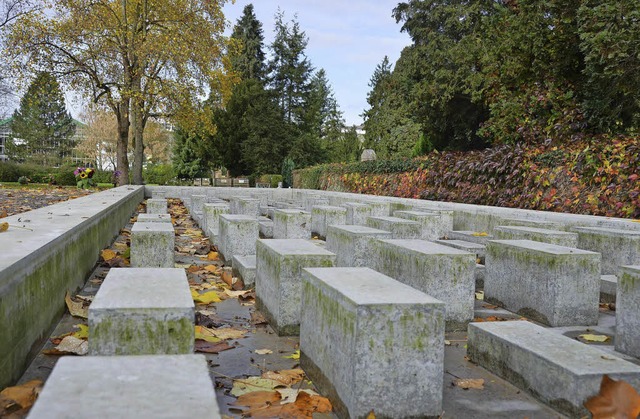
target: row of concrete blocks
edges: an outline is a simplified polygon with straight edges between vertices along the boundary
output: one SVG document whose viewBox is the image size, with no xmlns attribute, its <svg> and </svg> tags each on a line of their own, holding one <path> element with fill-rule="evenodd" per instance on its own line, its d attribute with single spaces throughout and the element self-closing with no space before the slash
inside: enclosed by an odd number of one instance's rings
<svg viewBox="0 0 640 419">
<path fill-rule="evenodd" d="M 220 414 L 205 357 L 193 354 L 195 308 L 184 269 L 173 268 L 174 233 L 165 200 L 147 200 L 147 214 L 140 214 L 132 230 L 131 260 L 133 266 L 149 266 L 153 267 L 114 268 L 110 270 L 89 308 L 89 356 L 84 358 L 64 357 L 57 363 L 29 417 L 34 418 L 67 418 L 71 410 L 81 417 L 189 417 L 198 416 L 219 418 Z"/>
</svg>

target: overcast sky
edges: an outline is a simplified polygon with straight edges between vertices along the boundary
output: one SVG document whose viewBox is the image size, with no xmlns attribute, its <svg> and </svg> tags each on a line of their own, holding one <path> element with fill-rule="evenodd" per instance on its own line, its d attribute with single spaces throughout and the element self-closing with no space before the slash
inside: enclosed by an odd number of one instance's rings
<svg viewBox="0 0 640 419">
<path fill-rule="evenodd" d="M 368 83 L 376 66 L 386 54 L 392 63 L 396 61 L 404 47 L 410 44 L 410 38 L 404 33 L 400 33 L 400 27 L 391 16 L 392 11 L 399 1 L 393 0 L 236 0 L 235 4 L 228 3 L 224 8 L 225 17 L 234 25 L 247 4 L 253 3 L 257 18 L 262 22 L 266 46 L 270 45 L 273 38 L 274 20 L 278 7 L 285 12 L 285 20 L 290 21 L 297 14 L 297 20 L 309 39 L 307 50 L 307 56 L 316 69 L 324 68 L 348 125 L 362 123 L 361 113 L 367 108 L 366 97 L 369 90 Z"/>
</svg>

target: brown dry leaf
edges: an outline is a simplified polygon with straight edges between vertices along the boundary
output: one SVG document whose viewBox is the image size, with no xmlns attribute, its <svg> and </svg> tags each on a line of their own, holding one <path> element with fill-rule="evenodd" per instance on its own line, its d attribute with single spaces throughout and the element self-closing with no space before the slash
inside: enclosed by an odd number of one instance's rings
<svg viewBox="0 0 640 419">
<path fill-rule="evenodd" d="M 240 395 L 237 400 L 230 405 L 246 407 L 246 410 L 243 409 L 243 416 L 251 417 L 253 413 L 270 407 L 282 399 L 279 393 L 275 391 L 255 391 Z"/>
<path fill-rule="evenodd" d="M 105 249 L 101 251 L 101 256 L 104 261 L 109 261 L 113 259 L 117 256 L 117 253 L 112 250 L 108 249 Z"/>
<path fill-rule="evenodd" d="M 3 232 L 7 231 L 9 227 L 9 224 L 7 222 L 4 222 L 0 223 L 0 233 Z"/>
<path fill-rule="evenodd" d="M 225 283 L 231 287 L 233 287 L 234 282 L 233 279 L 232 272 L 230 268 L 224 268 L 222 273 L 221 278 Z"/>
<path fill-rule="evenodd" d="M 67 307 L 69 311 L 72 316 L 87 319 L 88 317 L 88 307 L 84 307 L 84 302 L 76 302 L 72 300 L 70 295 L 68 291 L 65 295 L 65 300 Z"/>
<path fill-rule="evenodd" d="M 223 340 L 238 339 L 243 337 L 249 330 L 245 330 L 230 328 L 221 328 L 217 329 L 213 329 L 212 333 L 218 338 Z"/>
<path fill-rule="evenodd" d="M 457 386 L 461 388 L 466 390 L 469 389 L 477 389 L 481 390 L 484 389 L 484 379 L 483 379 L 460 378 L 462 379 L 456 379 L 453 383 Z"/>
<path fill-rule="evenodd" d="M 254 325 L 267 324 L 268 322 L 266 319 L 260 312 L 254 311 L 255 312 L 251 312 L 250 317 L 251 315 L 251 323 Z"/>
<path fill-rule="evenodd" d="M 629 419 L 637 418 L 640 414 L 640 395 L 630 384 L 623 380 L 613 380 L 607 375 L 603 375 L 599 394 L 586 401 L 584 405 L 592 414 L 594 419 L 606 419 L 613 418 L 618 419 L 631 418 Z"/>
<path fill-rule="evenodd" d="M 285 385 L 289 386 L 298 382 L 302 380 L 304 376 L 304 370 L 297 368 L 299 369 L 294 369 L 275 371 L 268 371 L 262 374 L 262 378 L 266 378 L 278 381 Z"/>
<path fill-rule="evenodd" d="M 194 273 L 202 270 L 202 267 L 195 265 L 191 265 L 185 270 L 190 273 Z"/>
<path fill-rule="evenodd" d="M 211 273 L 218 274 L 220 270 L 220 268 L 214 265 L 208 265 L 204 267 L 204 270 Z"/>
<path fill-rule="evenodd" d="M 219 260 L 219 256 L 218 252 L 212 251 L 210 251 L 207 256 L 207 259 L 212 261 Z"/>
<path fill-rule="evenodd" d="M 6 210 L 2 210 L 0 213 L 0 218 L 5 218 L 9 215 L 8 214 Z"/>
<path fill-rule="evenodd" d="M 195 343 L 194 348 L 196 352 L 209 353 L 217 354 L 220 352 L 235 348 L 231 346 L 226 342 L 213 343 L 202 340 L 196 340 Z"/>
<path fill-rule="evenodd" d="M 42 380 L 32 380 L 23 384 L 6 388 L 0 392 L 0 416 L 4 417 L 4 413 L 8 414 L 17 409 L 18 406 L 23 409 L 30 408 L 35 401 L 42 388 L 43 384 Z"/>
<path fill-rule="evenodd" d="M 367 419 L 376 419 L 376 416 L 374 410 L 371 410 L 368 414 L 366 418 Z"/>
<path fill-rule="evenodd" d="M 243 290 L 239 291 L 227 290 L 225 288 L 224 292 L 226 295 L 232 298 L 238 298 L 244 296 L 248 293 L 252 291 L 248 290 Z"/>
</svg>

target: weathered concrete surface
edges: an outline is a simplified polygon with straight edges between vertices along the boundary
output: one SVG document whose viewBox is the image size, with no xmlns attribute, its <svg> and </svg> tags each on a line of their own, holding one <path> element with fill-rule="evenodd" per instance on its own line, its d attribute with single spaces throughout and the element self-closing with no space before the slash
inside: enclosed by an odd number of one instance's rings
<svg viewBox="0 0 640 419">
<path fill-rule="evenodd" d="M 196 417 L 221 418 L 204 355 L 160 355 L 154 356 L 82 357 L 64 357 L 59 361 L 28 417 L 34 419 L 93 418 L 192 418 Z"/>
<path fill-rule="evenodd" d="M 479 244 L 486 246 L 488 241 L 494 239 L 494 236 L 484 231 L 458 230 L 453 231 L 449 231 L 446 236 L 450 240 L 458 240 L 471 242 Z"/>
<path fill-rule="evenodd" d="M 328 225 L 345 225 L 347 212 L 346 208 L 334 206 L 322 205 L 320 206 L 313 206 L 311 213 L 311 232 L 317 234 L 322 237 L 326 237 Z"/>
<path fill-rule="evenodd" d="M 617 279 L 616 275 L 602 275 L 600 285 L 600 303 L 616 303 L 617 285 Z"/>
<path fill-rule="evenodd" d="M 147 267 L 170 268 L 174 268 L 174 255 L 175 235 L 174 226 L 170 223 L 146 222 L 136 222 L 131 229 L 131 267 Z"/>
<path fill-rule="evenodd" d="M 484 284 L 485 300 L 532 319 L 551 326 L 588 325 L 597 324 L 600 283 L 600 254 L 593 252 L 527 240 L 494 240 L 487 245 L 486 272 Z"/>
<path fill-rule="evenodd" d="M 624 266 L 620 270 L 616 300 L 616 331 L 615 344 L 616 350 L 640 359 L 640 265 L 636 266 Z"/>
<path fill-rule="evenodd" d="M 436 243 L 451 247 L 471 253 L 475 254 L 477 259 L 480 259 L 480 263 L 484 264 L 485 259 L 486 255 L 486 246 L 478 243 L 470 242 L 462 240 L 435 240 Z"/>
<path fill-rule="evenodd" d="M 444 355 L 444 303 L 369 268 L 308 268 L 303 270 L 302 314 L 300 343 L 301 365 L 315 384 L 331 398 L 339 417 L 365 418 L 373 409 L 377 417 L 410 417 L 437 416 L 441 414 Z"/>
<path fill-rule="evenodd" d="M 442 301 L 446 303 L 446 331 L 465 330 L 466 326 L 473 317 L 476 259 L 474 254 L 423 240 L 377 240 L 372 242 L 370 246 L 371 252 L 368 266 L 403 283 Z"/>
<path fill-rule="evenodd" d="M 234 255 L 232 262 L 233 275 L 242 278 L 245 288 L 249 288 L 255 286 L 256 270 L 256 255 L 248 255 L 244 256 Z"/>
<path fill-rule="evenodd" d="M 548 243 L 567 247 L 578 248 L 578 234 L 576 233 L 525 226 L 497 226 L 493 231 L 495 238 L 503 240 L 530 240 Z"/>
<path fill-rule="evenodd" d="M 328 251 L 305 240 L 299 239 L 282 239 L 264 240 L 257 240 L 256 251 L 256 302 L 259 308 L 266 316 L 270 324 L 279 335 L 297 335 L 299 331 L 301 306 L 301 269 L 308 267 L 331 267 L 335 265 L 335 255 Z"/>
<path fill-rule="evenodd" d="M 367 218 L 367 226 L 373 228 L 391 232 L 394 239 L 419 239 L 422 234 L 422 229 L 420 224 L 414 221 L 396 217 L 384 216 L 375 216 Z"/>
<path fill-rule="evenodd" d="M 363 203 L 354 203 L 350 202 L 343 205 L 347 209 L 346 218 L 346 224 L 351 225 L 366 225 L 366 221 L 368 217 L 372 215 L 372 210 L 371 206 Z"/>
<path fill-rule="evenodd" d="M 48 332 L 59 320 L 65 309 L 64 297 L 66 292 L 80 287 L 98 259 L 100 250 L 107 246 L 127 221 L 143 198 L 144 187 L 123 186 L 2 219 L 11 226 L 0 235 L 0 335 L 0 389 L 17 380 L 34 355 L 41 342 L 48 337 Z M 26 228 L 12 228 L 19 225 Z"/>
<path fill-rule="evenodd" d="M 239 255 L 241 256 L 255 254 L 256 241 L 259 237 L 259 227 L 257 218 L 245 215 L 219 214 L 219 244 L 218 249 L 226 261 L 231 261 L 234 255 Z"/>
<path fill-rule="evenodd" d="M 170 268 L 112 268 L 105 279 L 89 308 L 89 354 L 94 355 L 140 355 L 163 354 L 186 354 L 193 353 L 194 337 L 194 312 L 195 308 L 184 269 Z"/>
<path fill-rule="evenodd" d="M 167 214 L 167 206 L 168 204 L 166 199 L 148 199 L 146 205 L 147 203 L 147 214 Z"/>
<path fill-rule="evenodd" d="M 219 216 L 222 214 L 229 214 L 230 210 L 229 205 L 224 203 L 206 203 L 203 207 L 203 219 L 202 228 L 205 234 L 206 235 L 211 238 L 218 236 L 219 232 Z"/>
<path fill-rule="evenodd" d="M 158 213 L 154 214 L 149 214 L 142 213 L 137 215 L 137 221 L 142 222 L 162 222 L 171 223 L 171 217 L 170 215 L 165 213 L 165 214 Z"/>
<path fill-rule="evenodd" d="M 259 227 L 259 233 L 261 238 L 264 238 L 269 239 L 273 238 L 274 222 L 271 220 L 265 217 L 261 217 L 258 219 Z"/>
<path fill-rule="evenodd" d="M 311 237 L 311 215 L 309 212 L 295 209 L 275 209 L 272 216 L 274 225 L 273 226 L 273 239 L 307 239 Z"/>
<path fill-rule="evenodd" d="M 393 216 L 417 222 L 422 226 L 422 233 L 420 238 L 424 240 L 436 240 L 446 235 L 452 228 L 452 221 L 451 217 L 435 212 L 413 211 L 395 211 Z"/>
<path fill-rule="evenodd" d="M 616 380 L 623 379 L 636 388 L 640 388 L 640 366 L 631 363 L 582 343 L 526 321 L 473 323 L 469 325 L 468 344 L 467 353 L 470 359 L 492 372 L 506 379 L 556 409 L 572 417 L 583 417 L 589 414 L 583 404 L 586 400 L 599 392 L 602 375 L 606 374 Z"/>
<path fill-rule="evenodd" d="M 630 265 L 640 265 L 640 231 L 629 230 L 619 230 L 607 228 L 593 227 L 583 227 L 574 229 L 578 234 L 578 248 L 601 253 L 602 257 L 602 275 L 616 275 L 621 266 Z"/>
<path fill-rule="evenodd" d="M 368 267 L 371 256 L 370 241 L 377 239 L 392 239 L 392 234 L 390 232 L 359 225 L 333 225 L 328 228 L 326 243 L 326 249 L 336 255 L 336 266 L 343 267 Z"/>
</svg>

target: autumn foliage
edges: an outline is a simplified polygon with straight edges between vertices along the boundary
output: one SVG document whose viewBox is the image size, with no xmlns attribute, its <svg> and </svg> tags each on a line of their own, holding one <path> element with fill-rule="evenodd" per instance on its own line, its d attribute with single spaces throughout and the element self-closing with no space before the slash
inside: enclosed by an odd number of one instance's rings
<svg viewBox="0 0 640 419">
<path fill-rule="evenodd" d="M 640 137 L 621 137 L 599 136 L 558 146 L 550 142 L 543 145 L 503 145 L 479 151 L 431 153 L 424 157 L 412 160 L 363 162 L 353 164 L 323 165 L 296 171 L 294 181 L 295 187 L 329 190 L 464 203 L 629 218 L 640 218 Z"/>
</svg>

